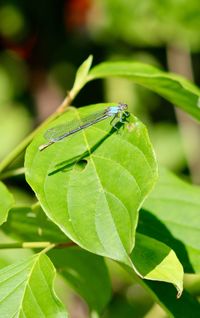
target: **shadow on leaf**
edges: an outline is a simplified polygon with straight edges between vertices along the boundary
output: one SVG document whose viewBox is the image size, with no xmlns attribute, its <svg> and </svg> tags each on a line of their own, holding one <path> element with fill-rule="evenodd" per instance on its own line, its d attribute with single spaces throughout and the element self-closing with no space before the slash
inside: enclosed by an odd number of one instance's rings
<svg viewBox="0 0 200 318">
<path fill-rule="evenodd" d="M 188 255 L 187 251 L 183 243 L 177 239 L 173 237 L 173 236 L 166 226 L 157 218 L 150 212 L 146 210 L 142 209 L 140 211 L 139 225 L 138 223 L 137 232 L 138 232 L 146 235 L 164 243 L 174 250 L 177 256 L 182 264 L 184 268 L 184 271 L 188 273 L 194 273 L 194 270 L 189 258 Z"/>
<path fill-rule="evenodd" d="M 48 176 L 54 175 L 54 174 L 63 171 L 61 172 L 65 172 L 71 170 L 74 166 L 75 165 L 82 166 L 82 168 L 83 168 L 82 162 L 86 162 L 85 167 L 86 165 L 88 160 L 87 159 L 104 141 L 115 133 L 119 133 L 121 128 L 123 127 L 124 129 L 124 125 L 125 121 L 121 122 L 119 122 L 113 126 L 107 134 L 102 138 L 92 147 L 91 148 L 80 155 L 74 157 L 67 160 L 65 160 L 55 165 L 55 169 L 50 172 L 49 172 Z M 79 169 L 79 170 L 83 170 L 83 169 Z"/>
</svg>

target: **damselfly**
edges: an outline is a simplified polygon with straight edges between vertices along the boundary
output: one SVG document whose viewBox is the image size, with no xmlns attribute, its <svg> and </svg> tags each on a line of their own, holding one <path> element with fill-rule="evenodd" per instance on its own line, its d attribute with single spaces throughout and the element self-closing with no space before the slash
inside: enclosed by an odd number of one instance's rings
<svg viewBox="0 0 200 318">
<path fill-rule="evenodd" d="M 126 111 L 128 107 L 127 104 L 120 103 L 116 106 L 107 107 L 107 108 L 103 110 L 92 114 L 86 117 L 79 120 L 74 120 L 62 125 L 59 125 L 47 130 L 44 136 L 49 142 L 40 146 L 39 149 L 41 151 L 53 144 L 71 135 L 76 133 L 81 130 L 93 125 L 101 121 L 110 117 L 113 117 L 110 123 L 111 125 L 113 122 L 117 117 L 122 124 L 124 121 L 123 117 L 125 116 L 126 118 L 130 114 Z"/>
</svg>

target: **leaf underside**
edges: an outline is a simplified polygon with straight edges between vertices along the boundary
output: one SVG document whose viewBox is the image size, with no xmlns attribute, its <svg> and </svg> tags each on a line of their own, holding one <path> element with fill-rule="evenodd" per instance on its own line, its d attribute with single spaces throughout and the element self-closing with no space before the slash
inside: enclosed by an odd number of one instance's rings
<svg viewBox="0 0 200 318">
<path fill-rule="evenodd" d="M 199 88 L 184 78 L 175 74 L 170 73 L 160 70 L 154 66 L 142 63 L 129 61 L 119 61 L 115 62 L 107 62 L 101 63 L 91 69 L 88 76 L 88 81 L 100 78 L 115 77 L 127 78 L 127 79 L 132 80 L 137 84 L 141 85 L 157 93 L 185 111 L 186 112 L 191 115 L 198 120 L 200 120 L 200 92 Z"/>
</svg>

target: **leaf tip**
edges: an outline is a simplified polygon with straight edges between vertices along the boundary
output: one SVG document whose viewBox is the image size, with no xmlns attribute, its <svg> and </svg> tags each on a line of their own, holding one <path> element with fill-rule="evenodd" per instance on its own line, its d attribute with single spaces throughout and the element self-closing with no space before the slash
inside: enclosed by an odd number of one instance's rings
<svg viewBox="0 0 200 318">
<path fill-rule="evenodd" d="M 183 288 L 181 288 L 181 289 L 176 286 L 177 290 L 177 294 L 176 297 L 178 300 L 181 296 L 183 291 Z"/>
<path fill-rule="evenodd" d="M 87 62 L 88 60 L 88 65 L 89 63 L 90 67 L 93 61 L 93 55 L 91 53 L 86 60 Z"/>
</svg>

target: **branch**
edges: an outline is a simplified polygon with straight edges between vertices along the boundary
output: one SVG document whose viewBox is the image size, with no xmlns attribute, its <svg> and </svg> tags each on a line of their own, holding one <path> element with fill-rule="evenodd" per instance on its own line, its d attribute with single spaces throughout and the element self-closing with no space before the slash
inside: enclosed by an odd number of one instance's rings
<svg viewBox="0 0 200 318">
<path fill-rule="evenodd" d="M 6 168 L 22 153 L 32 140 L 37 133 L 50 122 L 62 114 L 67 108 L 78 93 L 78 91 L 74 92 L 72 91 L 68 93 L 68 94 L 62 103 L 54 113 L 50 116 L 38 127 L 21 142 L 0 164 L 0 173 Z"/>
</svg>

